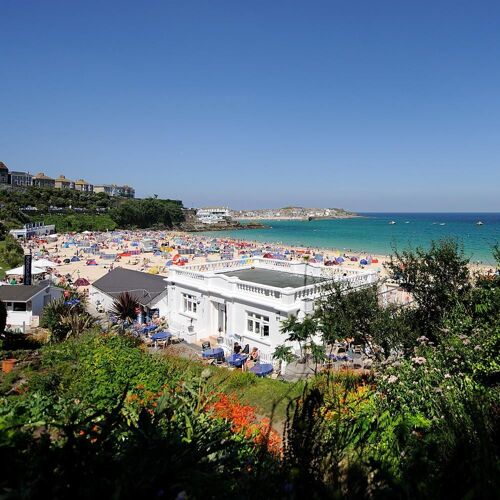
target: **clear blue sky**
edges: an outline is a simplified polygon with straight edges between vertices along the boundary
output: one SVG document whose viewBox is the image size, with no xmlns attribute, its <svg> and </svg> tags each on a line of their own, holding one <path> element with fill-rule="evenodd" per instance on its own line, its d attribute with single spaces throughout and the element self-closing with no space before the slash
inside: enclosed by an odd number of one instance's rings
<svg viewBox="0 0 500 500">
<path fill-rule="evenodd" d="M 339 206 L 361 211 L 500 211 L 500 1 L 455 0 L 409 1 L 177 0 L 99 0 L 0 0 L 0 157 L 11 169 L 84 178 L 95 183 L 127 183 L 134 186 L 139 196 L 156 195 L 184 200 L 185 205 L 226 204 L 235 208 L 277 207 L 292 204 L 307 206 Z"/>
</svg>

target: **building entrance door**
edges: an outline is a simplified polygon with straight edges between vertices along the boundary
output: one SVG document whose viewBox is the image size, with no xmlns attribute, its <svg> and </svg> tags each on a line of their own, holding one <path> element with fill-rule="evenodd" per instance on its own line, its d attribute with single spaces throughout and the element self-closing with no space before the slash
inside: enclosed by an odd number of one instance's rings
<svg viewBox="0 0 500 500">
<path fill-rule="evenodd" d="M 218 332 L 222 334 L 226 334 L 226 309 L 225 304 L 219 304 L 221 303 L 217 304 L 218 310 Z"/>
</svg>

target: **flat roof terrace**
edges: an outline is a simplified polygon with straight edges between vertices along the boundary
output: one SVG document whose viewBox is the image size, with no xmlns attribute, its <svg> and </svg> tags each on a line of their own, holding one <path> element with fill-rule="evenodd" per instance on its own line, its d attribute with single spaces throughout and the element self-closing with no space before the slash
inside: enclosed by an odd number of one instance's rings
<svg viewBox="0 0 500 500">
<path fill-rule="evenodd" d="M 237 277 L 242 281 L 280 288 L 298 288 L 326 281 L 326 278 L 279 271 L 260 268 L 251 268 L 249 269 L 245 269 L 221 273 L 217 273 L 230 277 Z"/>
</svg>

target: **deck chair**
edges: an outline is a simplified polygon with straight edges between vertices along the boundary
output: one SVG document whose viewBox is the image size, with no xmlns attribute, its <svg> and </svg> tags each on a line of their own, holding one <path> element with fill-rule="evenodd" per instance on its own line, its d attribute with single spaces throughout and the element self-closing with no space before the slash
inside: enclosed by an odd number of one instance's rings
<svg viewBox="0 0 500 500">
<path fill-rule="evenodd" d="M 242 351 L 243 354 L 247 354 L 248 356 L 250 349 L 249 344 L 246 344 Z"/>
</svg>

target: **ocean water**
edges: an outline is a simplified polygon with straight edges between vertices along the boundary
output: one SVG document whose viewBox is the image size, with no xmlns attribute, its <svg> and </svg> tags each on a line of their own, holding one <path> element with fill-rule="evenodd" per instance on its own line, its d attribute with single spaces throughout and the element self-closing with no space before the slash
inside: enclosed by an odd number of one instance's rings
<svg viewBox="0 0 500 500">
<path fill-rule="evenodd" d="M 446 238 L 452 238 L 462 244 L 465 252 L 474 262 L 493 263 L 491 249 L 494 244 L 500 241 L 500 213 L 363 213 L 363 218 L 328 220 L 298 221 L 279 221 L 275 220 L 259 221 L 270 227 L 266 229 L 259 229 L 211 232 L 205 234 L 231 237 L 239 239 L 342 250 L 365 254 L 391 254 L 394 247 L 401 250 L 410 246 L 414 247 L 419 246 L 428 247 L 431 241 Z M 475 224 L 481 220 L 485 225 L 479 226 Z M 390 220 L 397 223 L 391 225 Z"/>
</svg>

